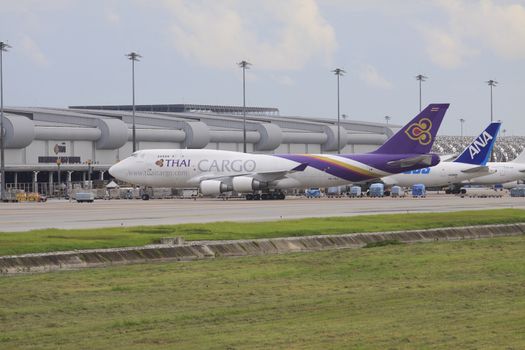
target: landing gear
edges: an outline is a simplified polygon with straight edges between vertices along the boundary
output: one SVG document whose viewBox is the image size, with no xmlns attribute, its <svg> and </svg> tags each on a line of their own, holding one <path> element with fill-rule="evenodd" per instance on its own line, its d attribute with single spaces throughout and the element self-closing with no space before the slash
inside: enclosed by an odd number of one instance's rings
<svg viewBox="0 0 525 350">
<path fill-rule="evenodd" d="M 283 200 L 285 199 L 285 195 L 284 193 L 279 191 L 279 192 L 273 191 L 275 192 L 264 193 L 258 194 L 260 193 L 246 194 L 244 199 L 249 200 Z"/>
<path fill-rule="evenodd" d="M 141 199 L 144 200 L 149 200 L 150 198 L 149 194 L 145 193 L 143 195 L 142 193 Z"/>
</svg>

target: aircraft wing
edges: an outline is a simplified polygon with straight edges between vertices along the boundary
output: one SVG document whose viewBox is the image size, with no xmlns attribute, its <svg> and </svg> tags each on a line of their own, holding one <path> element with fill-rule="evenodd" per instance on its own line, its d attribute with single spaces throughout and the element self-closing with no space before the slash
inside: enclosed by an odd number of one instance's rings
<svg viewBox="0 0 525 350">
<path fill-rule="evenodd" d="M 422 155 L 414 157 L 406 158 L 388 162 L 387 164 L 391 166 L 398 166 L 403 168 L 406 167 L 410 167 L 418 164 L 427 165 L 431 165 L 432 163 L 432 155 L 428 154 L 424 154 Z"/>
<path fill-rule="evenodd" d="M 251 176 L 255 179 L 262 182 L 268 182 L 278 180 L 285 177 L 287 174 L 305 170 L 308 165 L 307 163 L 303 163 L 290 170 L 274 171 L 260 172 L 252 174 Z"/>
<path fill-rule="evenodd" d="M 469 174 L 474 173 L 488 173 L 490 170 L 488 166 L 475 166 L 477 167 L 468 168 L 470 169 L 461 170 L 461 172 Z"/>
<path fill-rule="evenodd" d="M 248 173 L 240 173 L 233 175 L 221 175 L 211 174 L 202 176 L 196 179 L 198 182 L 206 180 L 218 180 L 222 181 L 226 183 L 230 183 L 234 177 L 243 176 L 247 176 L 252 177 L 257 180 L 261 182 L 268 182 L 278 180 L 285 177 L 288 174 L 305 170 L 308 165 L 307 163 L 302 163 L 297 166 L 291 169 L 281 170 L 276 170 L 260 172 Z"/>
</svg>

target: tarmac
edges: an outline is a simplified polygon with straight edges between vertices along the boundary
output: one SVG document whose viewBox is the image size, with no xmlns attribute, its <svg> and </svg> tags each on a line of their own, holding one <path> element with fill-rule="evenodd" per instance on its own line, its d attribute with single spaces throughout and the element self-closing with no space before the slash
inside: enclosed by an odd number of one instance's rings
<svg viewBox="0 0 525 350">
<path fill-rule="evenodd" d="M 250 201 L 239 199 L 228 200 L 200 198 L 196 200 L 189 199 L 137 200 L 97 200 L 93 203 L 78 203 L 65 200 L 50 200 L 44 203 L 0 203 L 0 232 L 6 232 L 50 228 L 77 229 L 124 226 L 155 225 L 226 221 L 262 221 L 313 217 L 350 216 L 368 214 L 433 212 L 450 212 L 454 211 L 511 208 L 525 209 L 525 198 L 514 198 L 507 196 L 500 198 L 460 198 L 454 195 L 435 194 L 422 198 L 325 198 L 312 199 L 298 198 L 291 198 L 284 200 Z"/>
</svg>

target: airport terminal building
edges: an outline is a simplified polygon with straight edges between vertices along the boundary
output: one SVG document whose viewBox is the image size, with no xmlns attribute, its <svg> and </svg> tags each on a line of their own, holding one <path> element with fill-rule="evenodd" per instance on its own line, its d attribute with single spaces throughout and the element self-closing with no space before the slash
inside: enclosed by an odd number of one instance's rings
<svg viewBox="0 0 525 350">
<path fill-rule="evenodd" d="M 47 108 L 23 107 L 5 108 L 6 183 L 8 188 L 15 188 L 49 194 L 59 185 L 109 179 L 108 168 L 132 154 L 132 107 L 128 105 L 117 106 L 76 106 L 68 108 Z M 243 151 L 243 108 L 234 106 L 174 104 L 170 105 L 136 105 L 135 121 L 137 149 L 187 148 Z M 337 153 L 337 119 L 280 116 L 278 108 L 246 107 L 247 151 L 258 153 Z M 359 153 L 371 151 L 383 143 L 400 128 L 396 125 L 350 120 L 341 118 L 341 153 Z M 523 139 L 518 138 L 510 144 L 496 146 L 495 151 L 500 160 L 513 159 L 523 147 Z M 456 153 L 463 143 L 461 139 L 445 140 L 436 144 L 435 149 L 438 153 Z"/>
</svg>

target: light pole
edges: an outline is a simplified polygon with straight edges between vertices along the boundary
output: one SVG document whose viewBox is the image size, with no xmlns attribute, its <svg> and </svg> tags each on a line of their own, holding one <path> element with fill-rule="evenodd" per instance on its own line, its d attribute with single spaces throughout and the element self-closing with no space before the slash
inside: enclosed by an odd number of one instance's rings
<svg viewBox="0 0 525 350">
<path fill-rule="evenodd" d="M 420 74 L 416 76 L 416 80 L 420 81 L 419 82 L 419 105 L 420 113 L 422 110 L 422 94 L 421 83 L 425 81 L 429 78 L 428 77 Z"/>
<path fill-rule="evenodd" d="M 239 61 L 238 66 L 242 68 L 243 74 L 243 152 L 245 153 L 247 152 L 246 137 L 246 110 L 245 91 L 245 87 L 246 89 L 245 82 L 245 72 L 252 64 L 244 60 L 240 62 Z"/>
<path fill-rule="evenodd" d="M 460 123 L 460 131 L 461 129 L 460 134 L 462 138 L 463 136 L 463 125 L 465 121 L 465 119 L 461 118 L 459 119 Z"/>
<path fill-rule="evenodd" d="M 492 124 L 493 118 L 493 87 L 494 87 L 499 83 L 496 81 L 491 79 L 491 80 L 485 82 L 490 86 L 490 120 Z M 493 163 L 494 159 L 494 154 L 492 150 L 491 152 L 490 159 Z"/>
<path fill-rule="evenodd" d="M 384 118 L 386 122 L 387 126 L 388 125 L 390 120 L 391 120 L 391 117 L 389 116 L 385 116 Z"/>
<path fill-rule="evenodd" d="M 331 71 L 337 76 L 337 151 L 339 155 L 340 153 L 341 148 L 340 141 L 340 76 L 342 76 L 347 72 L 340 68 L 335 69 Z"/>
<path fill-rule="evenodd" d="M 5 171 L 5 140 L 4 121 L 3 98 L 3 61 L 2 63 L 3 55 L 3 51 L 7 52 L 11 46 L 3 42 L 0 42 L 0 141 L 0 167 L 1 185 L 0 189 L 1 193 L 0 201 L 4 202 L 6 198 L 6 194 L 5 192 L 6 188 Z"/>
<path fill-rule="evenodd" d="M 132 61 L 132 152 L 136 152 L 136 134 L 135 113 L 135 75 L 134 73 L 135 61 L 139 61 L 142 56 L 135 52 L 130 52 L 132 53 L 127 54 L 128 59 Z"/>
<path fill-rule="evenodd" d="M 493 87 L 495 87 L 498 83 L 498 82 L 494 80 L 490 80 L 485 82 L 490 86 L 490 111 L 491 109 L 490 118 L 491 123 L 493 120 Z"/>
</svg>

